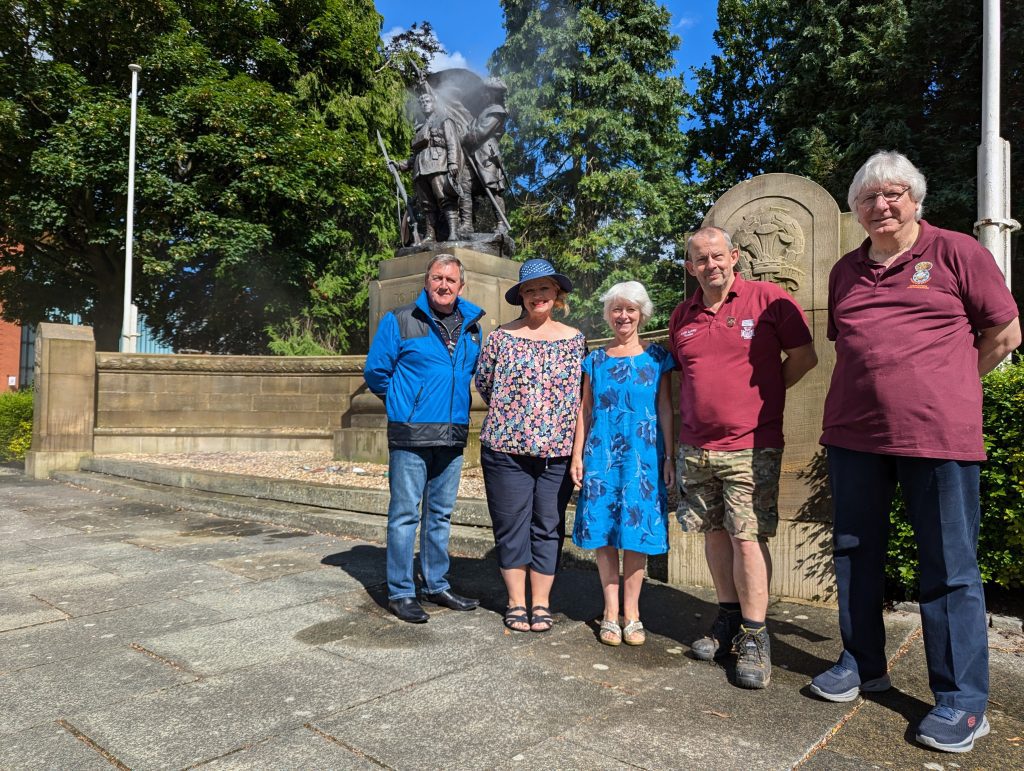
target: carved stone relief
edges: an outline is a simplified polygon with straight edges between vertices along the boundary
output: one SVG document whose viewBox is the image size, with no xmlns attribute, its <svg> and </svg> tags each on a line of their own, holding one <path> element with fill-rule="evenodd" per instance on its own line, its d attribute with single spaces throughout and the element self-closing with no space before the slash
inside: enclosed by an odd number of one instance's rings
<svg viewBox="0 0 1024 771">
<path fill-rule="evenodd" d="M 805 236 L 802 228 L 783 206 L 773 205 L 763 207 L 746 216 L 733 234 L 733 244 L 740 252 L 739 269 L 745 278 L 771 281 L 783 287 L 792 294 L 798 290 L 807 272 L 796 266 L 805 250 Z"/>
</svg>

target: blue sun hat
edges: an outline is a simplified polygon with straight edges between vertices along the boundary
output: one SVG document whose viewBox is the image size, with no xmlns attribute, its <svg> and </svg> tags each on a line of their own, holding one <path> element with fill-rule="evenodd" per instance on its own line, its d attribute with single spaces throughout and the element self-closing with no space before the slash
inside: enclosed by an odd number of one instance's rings
<svg viewBox="0 0 1024 771">
<path fill-rule="evenodd" d="M 524 283 L 534 279 L 547 277 L 553 279 L 563 291 L 568 292 L 572 291 L 573 285 L 570 279 L 566 276 L 557 272 L 550 262 L 542 258 L 533 258 L 526 261 L 521 265 L 519 273 L 519 282 L 508 290 L 505 294 L 505 298 L 508 303 L 514 305 L 522 305 L 522 299 L 520 293 L 520 288 Z"/>
</svg>

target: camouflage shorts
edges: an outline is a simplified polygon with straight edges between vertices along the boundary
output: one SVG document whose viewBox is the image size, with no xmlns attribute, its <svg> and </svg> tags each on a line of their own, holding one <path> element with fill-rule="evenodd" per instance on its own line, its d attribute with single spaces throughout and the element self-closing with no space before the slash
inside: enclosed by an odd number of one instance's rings
<svg viewBox="0 0 1024 771">
<path fill-rule="evenodd" d="M 733 451 L 710 451 L 682 444 L 678 449 L 676 462 L 680 496 L 677 518 L 685 532 L 705 532 L 724 529 L 741 540 L 763 540 L 775 535 L 778 522 L 778 500 L 782 450 L 775 448 L 761 448 Z"/>
</svg>

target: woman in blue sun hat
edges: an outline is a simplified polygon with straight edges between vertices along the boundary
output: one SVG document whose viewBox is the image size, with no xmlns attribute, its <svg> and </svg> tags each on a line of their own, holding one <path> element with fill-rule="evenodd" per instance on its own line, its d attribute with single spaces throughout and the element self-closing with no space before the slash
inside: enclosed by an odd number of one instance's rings
<svg viewBox="0 0 1024 771">
<path fill-rule="evenodd" d="M 483 345 L 475 381 L 477 389 L 489 408 L 481 430 L 481 461 L 489 510 L 493 526 L 498 561 L 509 597 L 503 623 L 514 632 L 544 632 L 551 629 L 550 592 L 559 563 L 565 534 L 565 513 L 572 491 L 569 464 L 580 401 L 581 362 L 587 351 L 584 335 L 577 329 L 552 318 L 554 310 L 567 311 L 566 296 L 572 289 L 572 282 L 545 259 L 535 258 L 521 264 L 518 283 L 506 292 L 506 302 L 523 307 L 520 318 L 493 331 Z"/>
</svg>

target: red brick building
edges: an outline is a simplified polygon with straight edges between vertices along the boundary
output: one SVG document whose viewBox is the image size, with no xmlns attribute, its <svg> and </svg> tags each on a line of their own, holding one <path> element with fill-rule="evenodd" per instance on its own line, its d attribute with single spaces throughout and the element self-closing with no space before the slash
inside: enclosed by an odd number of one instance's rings
<svg viewBox="0 0 1024 771">
<path fill-rule="evenodd" d="M 0 320 L 0 391 L 15 390 L 21 385 L 19 378 L 21 359 L 21 348 L 22 330 L 20 326 Z"/>
</svg>

